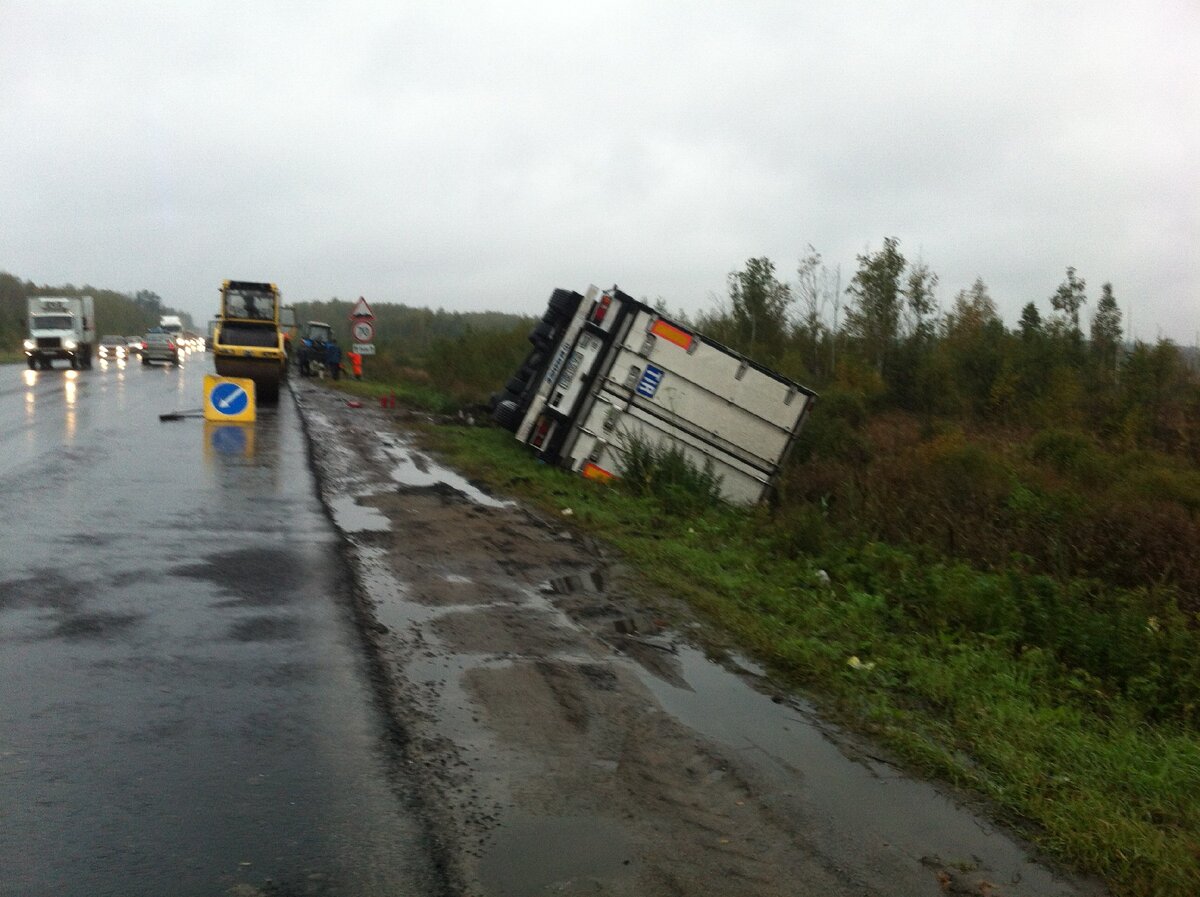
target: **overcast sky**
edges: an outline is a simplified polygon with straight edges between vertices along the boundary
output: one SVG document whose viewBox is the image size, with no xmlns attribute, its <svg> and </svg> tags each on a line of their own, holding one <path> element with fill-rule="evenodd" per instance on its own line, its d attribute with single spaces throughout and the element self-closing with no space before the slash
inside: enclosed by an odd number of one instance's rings
<svg viewBox="0 0 1200 897">
<path fill-rule="evenodd" d="M 290 300 L 358 297 L 459 310 L 539 311 L 553 287 L 612 286 L 689 311 L 711 308 L 729 273 L 753 256 L 769 256 L 788 280 L 810 243 L 849 280 L 861 255 L 891 236 L 940 275 L 941 305 L 982 276 L 1009 325 L 1031 299 L 1043 310 L 1070 265 L 1088 282 L 1089 311 L 1108 280 L 1139 337 L 1196 341 L 1200 318 L 1200 2 L 1175 2 L 619 2 L 217 2 L 0 0 L 0 269 L 42 283 L 153 290 L 202 321 L 212 316 L 221 279 L 273 280 Z"/>
</svg>

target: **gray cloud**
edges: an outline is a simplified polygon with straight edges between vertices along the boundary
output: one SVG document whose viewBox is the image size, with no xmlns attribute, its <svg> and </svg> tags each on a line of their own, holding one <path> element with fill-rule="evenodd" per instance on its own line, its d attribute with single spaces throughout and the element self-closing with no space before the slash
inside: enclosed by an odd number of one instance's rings
<svg viewBox="0 0 1200 897">
<path fill-rule="evenodd" d="M 942 276 L 942 302 L 981 275 L 1011 323 L 1025 301 L 1045 302 L 1072 264 L 1094 289 L 1111 280 L 1144 338 L 1162 332 L 1189 343 L 1200 328 L 1200 173 L 1200 66 L 1195 57 L 1200 15 L 1191 3 L 843 3 L 610 3 L 590 10 L 543 2 L 428 4 L 341 3 L 5 4 L 0 16 L 0 200 L 4 213 L 0 267 L 36 280 L 153 290 L 204 319 L 223 277 L 271 278 L 293 299 L 358 296 L 451 308 L 535 311 L 552 286 L 608 282 L 691 311 L 706 307 L 729 271 L 751 256 L 769 254 L 786 275 L 810 242 L 850 278 L 857 254 L 892 234 Z"/>
</svg>

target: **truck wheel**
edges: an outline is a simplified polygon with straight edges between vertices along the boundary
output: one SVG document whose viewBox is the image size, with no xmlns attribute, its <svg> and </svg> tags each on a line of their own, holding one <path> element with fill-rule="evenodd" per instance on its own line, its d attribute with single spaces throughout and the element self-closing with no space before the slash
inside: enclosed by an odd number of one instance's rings
<svg viewBox="0 0 1200 897">
<path fill-rule="evenodd" d="M 553 326 L 543 321 L 536 326 L 530 333 L 528 339 L 532 343 L 539 348 L 543 348 L 548 346 L 554 330 Z"/>
<path fill-rule="evenodd" d="M 522 416 L 516 402 L 506 400 L 500 402 L 496 407 L 493 413 L 493 417 L 497 424 L 511 432 L 515 432 L 519 426 Z"/>
<path fill-rule="evenodd" d="M 70 365 L 71 369 L 76 370 L 79 368 L 80 364 L 79 359 L 75 354 L 70 357 Z"/>
<path fill-rule="evenodd" d="M 29 369 L 34 370 L 37 368 L 37 360 L 32 356 L 27 356 L 27 362 Z"/>
<path fill-rule="evenodd" d="M 143 354 L 141 358 L 141 364 L 144 366 L 150 366 L 150 359 Z"/>
<path fill-rule="evenodd" d="M 574 312 L 581 298 L 580 294 L 570 291 L 562 289 L 555 289 L 552 294 L 548 302 L 548 311 L 561 315 L 568 314 Z"/>
<path fill-rule="evenodd" d="M 507 382 L 505 389 L 509 392 L 518 395 L 522 394 L 528 385 L 528 380 L 517 374 Z"/>
</svg>

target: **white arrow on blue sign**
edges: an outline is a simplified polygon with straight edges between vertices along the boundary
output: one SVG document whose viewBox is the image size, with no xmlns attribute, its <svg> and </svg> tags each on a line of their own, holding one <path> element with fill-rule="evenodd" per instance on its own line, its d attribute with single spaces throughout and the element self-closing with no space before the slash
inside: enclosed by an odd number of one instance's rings
<svg viewBox="0 0 1200 897">
<path fill-rule="evenodd" d="M 240 414 L 246 410 L 249 399 L 246 390 L 236 383 L 219 383 L 211 392 L 211 402 L 214 408 L 220 413 L 232 416 Z"/>
</svg>

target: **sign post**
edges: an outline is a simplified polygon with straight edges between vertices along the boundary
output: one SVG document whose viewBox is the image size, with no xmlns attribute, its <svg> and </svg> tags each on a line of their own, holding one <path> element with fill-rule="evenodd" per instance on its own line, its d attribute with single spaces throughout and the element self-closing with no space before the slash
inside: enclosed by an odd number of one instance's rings
<svg viewBox="0 0 1200 897">
<path fill-rule="evenodd" d="M 374 322 L 375 318 L 364 297 L 360 297 L 349 315 L 353 342 L 352 351 L 362 356 L 375 355 L 375 350 L 374 340 L 375 334 Z"/>
</svg>

